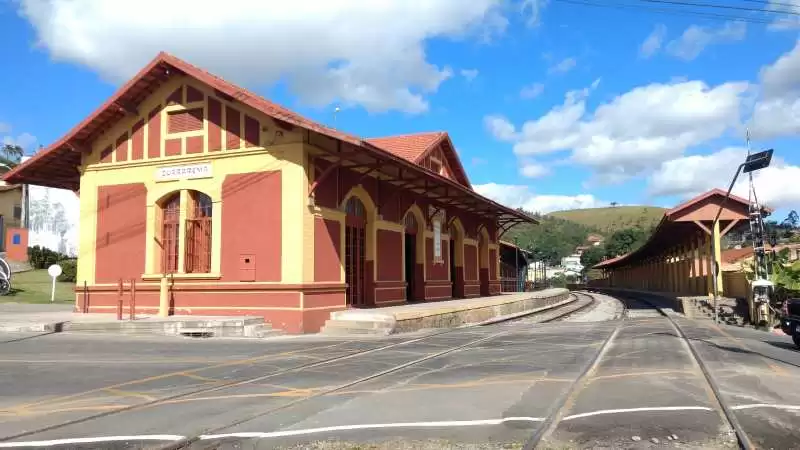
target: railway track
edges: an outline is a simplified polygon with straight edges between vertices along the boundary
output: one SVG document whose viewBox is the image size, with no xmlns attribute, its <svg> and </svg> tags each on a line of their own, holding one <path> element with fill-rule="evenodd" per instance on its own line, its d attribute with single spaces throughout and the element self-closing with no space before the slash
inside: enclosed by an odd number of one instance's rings
<svg viewBox="0 0 800 450">
<path fill-rule="evenodd" d="M 625 321 L 630 319 L 628 315 L 629 307 L 631 303 L 647 304 L 654 309 L 669 322 L 676 334 L 688 347 L 691 358 L 699 367 L 708 386 L 713 394 L 716 406 L 735 435 L 740 447 L 745 450 L 750 450 L 754 448 L 751 440 L 737 419 L 731 407 L 722 395 L 717 382 L 693 344 L 680 326 L 671 315 L 658 306 L 644 299 L 636 298 L 616 297 L 625 303 L 625 311 L 614 330 L 603 343 L 593 359 L 584 367 L 581 374 L 553 405 L 542 426 L 537 429 L 523 447 L 526 450 L 536 449 L 552 435 L 569 409 L 569 401 L 577 396 L 582 390 L 623 326 Z"/>
<path fill-rule="evenodd" d="M 311 363 L 298 365 L 259 376 L 235 380 L 160 398 L 108 411 L 98 413 L 0 438 L 0 445 L 23 438 L 106 417 L 158 406 L 164 403 L 181 399 L 268 380 L 279 376 L 332 364 L 358 357 L 432 339 L 439 336 L 463 333 L 467 330 L 493 325 L 498 323 L 517 320 L 517 316 L 481 323 L 436 332 L 420 337 L 401 341 L 366 350 L 356 351 L 343 355 L 325 359 Z M 265 410 L 213 429 L 204 430 L 178 442 L 173 442 L 161 448 L 167 449 L 185 448 L 198 440 L 201 435 L 214 433 L 216 431 L 249 421 L 318 397 L 348 388 L 429 360 L 512 333 L 514 328 L 505 329 L 446 349 L 360 378 L 355 380 L 274 408 Z M 543 310 L 534 314 L 545 316 L 538 323 L 552 322 L 576 313 L 593 305 L 595 301 L 591 295 L 577 292 L 578 302 L 577 306 L 572 303 Z"/>
</svg>

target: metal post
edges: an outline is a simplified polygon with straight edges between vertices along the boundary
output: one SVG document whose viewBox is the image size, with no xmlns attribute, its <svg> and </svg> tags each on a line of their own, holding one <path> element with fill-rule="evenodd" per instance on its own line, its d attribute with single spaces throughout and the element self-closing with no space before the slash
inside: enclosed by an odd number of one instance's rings
<svg viewBox="0 0 800 450">
<path fill-rule="evenodd" d="M 83 313 L 87 313 L 89 312 L 88 291 L 87 283 L 84 279 L 83 300 L 82 311 Z"/>
<path fill-rule="evenodd" d="M 123 308 L 123 280 L 120 278 L 118 282 L 118 288 L 117 311 L 117 320 L 122 320 Z"/>
<path fill-rule="evenodd" d="M 136 280 L 131 278 L 131 288 L 130 295 L 129 314 L 131 321 L 135 320 L 136 300 Z"/>
<path fill-rule="evenodd" d="M 718 309 L 719 294 L 718 289 L 718 271 L 720 270 L 719 263 L 716 258 L 716 239 L 715 232 L 718 228 L 718 221 L 723 209 L 729 198 L 733 187 L 745 163 L 739 165 L 722 202 L 712 223 L 711 256 L 714 262 L 712 267 L 713 271 L 712 275 L 713 291 L 714 324 L 719 324 Z"/>
<path fill-rule="evenodd" d="M 515 277 L 516 283 L 515 290 L 516 292 L 520 292 L 520 288 L 519 283 L 520 276 L 518 264 L 519 250 L 518 246 L 517 239 L 515 239 Z"/>
</svg>

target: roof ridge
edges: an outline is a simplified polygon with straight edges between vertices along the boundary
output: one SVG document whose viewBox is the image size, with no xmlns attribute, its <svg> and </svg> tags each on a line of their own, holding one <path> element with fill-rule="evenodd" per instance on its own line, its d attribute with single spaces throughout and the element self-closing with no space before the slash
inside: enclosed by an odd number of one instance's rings
<svg viewBox="0 0 800 450">
<path fill-rule="evenodd" d="M 428 135 L 443 135 L 448 133 L 441 130 L 439 131 L 428 131 L 409 133 L 401 134 L 397 135 L 381 136 L 365 138 L 365 140 L 390 139 L 397 138 L 414 137 Z"/>
</svg>

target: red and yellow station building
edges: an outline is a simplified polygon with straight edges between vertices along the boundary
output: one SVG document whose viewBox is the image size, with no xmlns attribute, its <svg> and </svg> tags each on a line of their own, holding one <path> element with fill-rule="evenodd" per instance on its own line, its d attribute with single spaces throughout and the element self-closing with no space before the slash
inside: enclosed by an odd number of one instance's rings
<svg viewBox="0 0 800 450">
<path fill-rule="evenodd" d="M 71 189 L 80 195 L 80 230 L 76 306 L 88 312 L 112 312 L 116 309 L 119 283 L 136 279 L 136 313 L 168 315 L 261 315 L 275 327 L 292 332 L 317 332 L 332 312 L 350 307 L 375 307 L 499 294 L 499 237 L 515 224 L 535 221 L 524 214 L 475 193 L 447 132 L 426 133 L 365 140 L 316 123 L 163 52 L 66 136 L 5 175 L 5 181 Z"/>
</svg>

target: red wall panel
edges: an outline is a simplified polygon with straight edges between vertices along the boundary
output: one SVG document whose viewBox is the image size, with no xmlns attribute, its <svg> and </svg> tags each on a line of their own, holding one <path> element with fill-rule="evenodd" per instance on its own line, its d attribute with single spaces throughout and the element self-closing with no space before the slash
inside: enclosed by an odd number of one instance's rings
<svg viewBox="0 0 800 450">
<path fill-rule="evenodd" d="M 221 142 L 222 138 L 221 132 L 222 126 L 222 104 L 216 99 L 209 97 L 208 102 L 208 143 L 209 151 L 218 151 L 223 147 Z"/>
<path fill-rule="evenodd" d="M 146 226 L 147 214 L 146 198 L 147 192 L 145 185 L 140 183 L 122 185 L 102 186 L 98 188 L 97 228 L 96 241 L 96 271 L 95 275 L 97 283 L 109 283 L 116 282 L 121 278 L 127 280 L 140 277 L 144 273 L 145 267 Z"/>
<path fill-rule="evenodd" d="M 314 254 L 314 280 L 318 282 L 341 282 L 342 278 L 341 273 L 340 241 L 341 226 L 339 222 L 334 220 L 327 220 L 316 216 L 315 221 Z"/>
<path fill-rule="evenodd" d="M 401 233 L 389 230 L 378 229 L 376 238 L 377 244 L 377 281 L 402 281 L 403 276 L 402 272 L 403 264 L 403 242 Z"/>
<path fill-rule="evenodd" d="M 148 158 L 156 158 L 161 157 L 161 106 L 159 105 L 148 114 Z"/>
<path fill-rule="evenodd" d="M 144 120 L 140 120 L 134 124 L 132 131 L 132 143 L 131 160 L 139 160 L 143 159 L 144 155 Z"/>
<path fill-rule="evenodd" d="M 478 281 L 477 251 L 477 247 L 470 245 L 464 244 L 464 272 L 466 281 Z"/>
<path fill-rule="evenodd" d="M 128 157 L 128 134 L 129 133 L 125 132 L 117 138 L 115 148 L 115 162 L 122 162 L 127 161 Z"/>
<path fill-rule="evenodd" d="M 240 147 L 241 131 L 241 112 L 236 109 L 227 106 L 225 107 L 226 119 L 226 149 L 237 149 Z"/>
<path fill-rule="evenodd" d="M 253 270 L 255 281 L 281 281 L 282 232 L 281 223 L 281 171 L 268 171 L 262 172 L 228 175 L 223 182 L 222 197 L 222 224 L 221 269 L 224 281 L 239 281 L 242 271 Z"/>
</svg>

